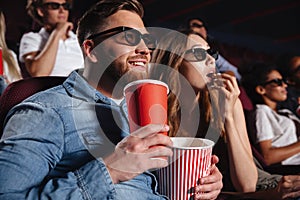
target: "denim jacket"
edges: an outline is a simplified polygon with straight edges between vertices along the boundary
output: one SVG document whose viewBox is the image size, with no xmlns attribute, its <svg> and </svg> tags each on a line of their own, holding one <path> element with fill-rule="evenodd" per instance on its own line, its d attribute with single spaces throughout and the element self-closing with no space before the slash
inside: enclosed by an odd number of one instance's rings
<svg viewBox="0 0 300 200">
<path fill-rule="evenodd" d="M 145 172 L 129 181 L 113 184 L 108 171 L 103 161 L 102 157 L 113 151 L 116 143 L 128 134 L 127 108 L 124 102 L 118 105 L 89 85 L 77 72 L 73 71 L 63 84 L 36 94 L 30 97 L 12 109 L 7 116 L 3 137 L 0 143 L 0 200 L 45 199 L 61 200 L 93 199 L 97 200 L 112 199 L 124 200 L 140 199 L 158 200 L 166 198 L 156 192 L 157 186 L 155 176 L 149 172 Z"/>
</svg>

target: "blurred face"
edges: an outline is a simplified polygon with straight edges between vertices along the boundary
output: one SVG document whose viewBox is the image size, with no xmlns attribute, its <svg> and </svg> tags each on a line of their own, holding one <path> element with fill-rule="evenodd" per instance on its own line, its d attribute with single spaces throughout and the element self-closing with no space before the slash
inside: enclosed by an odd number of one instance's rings
<svg viewBox="0 0 300 200">
<path fill-rule="evenodd" d="M 44 0 L 43 5 L 42 7 L 37 10 L 39 10 L 39 14 L 43 17 L 45 26 L 46 25 L 49 25 L 53 27 L 55 27 L 57 23 L 63 23 L 68 21 L 69 14 L 69 10 L 70 6 L 69 7 L 67 2 L 66 4 L 66 0 Z"/>
<path fill-rule="evenodd" d="M 207 37 L 207 32 L 203 22 L 197 19 L 193 19 L 195 20 L 191 20 L 189 25 L 191 29 L 195 32 L 199 34 L 203 37 L 204 37 L 206 41 Z"/>
<path fill-rule="evenodd" d="M 293 73 L 292 72 L 292 77 L 290 78 L 292 82 L 292 86 L 293 84 L 296 88 L 300 89 L 300 56 L 296 56 L 294 57 L 293 57 L 290 64 L 291 66 L 291 70 Z"/>
<path fill-rule="evenodd" d="M 181 66 L 180 66 L 179 70 L 185 77 L 190 83 L 194 90 L 198 91 L 205 88 L 206 84 L 210 81 L 210 79 L 208 75 L 212 73 L 215 73 L 215 60 L 212 56 L 208 54 L 206 50 L 210 48 L 208 44 L 204 39 L 197 35 L 193 34 L 192 34 L 188 36 L 188 40 L 185 54 L 184 59 Z"/>
<path fill-rule="evenodd" d="M 263 86 L 263 94 L 262 92 L 263 97 L 270 100 L 274 102 L 278 102 L 285 101 L 287 97 L 287 92 L 286 87 L 287 89 L 287 85 L 286 83 L 282 81 L 282 77 L 280 73 L 276 70 L 273 70 L 268 76 Z"/>
</svg>

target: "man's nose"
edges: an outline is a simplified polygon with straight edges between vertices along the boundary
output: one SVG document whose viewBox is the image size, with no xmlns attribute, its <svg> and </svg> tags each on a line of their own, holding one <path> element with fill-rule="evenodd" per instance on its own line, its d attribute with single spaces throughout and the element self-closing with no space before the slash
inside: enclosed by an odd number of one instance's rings
<svg viewBox="0 0 300 200">
<path fill-rule="evenodd" d="M 150 50 L 145 43 L 143 39 L 141 41 L 136 48 L 135 53 L 140 54 L 141 54 L 145 55 L 150 54 L 151 51 Z"/>
</svg>

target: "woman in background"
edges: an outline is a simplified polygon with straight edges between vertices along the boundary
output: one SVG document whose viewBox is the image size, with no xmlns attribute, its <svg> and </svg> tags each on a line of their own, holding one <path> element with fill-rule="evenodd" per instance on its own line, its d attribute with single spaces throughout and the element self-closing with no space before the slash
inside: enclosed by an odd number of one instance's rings
<svg viewBox="0 0 300 200">
<path fill-rule="evenodd" d="M 32 32 L 27 33 L 22 36 L 20 44 L 20 54 L 19 56 L 20 62 L 25 63 L 26 68 L 31 76 L 67 76 L 73 70 L 83 67 L 83 56 L 76 36 L 73 32 L 73 23 L 68 21 L 72 0 L 28 0 L 27 7 L 28 14 L 32 17 L 35 22 L 42 26 L 42 27 L 38 33 Z"/>
<path fill-rule="evenodd" d="M 282 110 L 278 109 L 278 103 L 287 100 L 287 84 L 280 73 L 275 66 L 268 64 L 258 62 L 260 63 L 251 63 L 244 67 L 242 82 L 242 84 L 250 98 L 256 106 L 255 114 L 256 118 L 256 142 L 267 164 L 271 165 L 272 164 L 280 163 L 283 165 L 300 165 L 300 142 L 297 136 L 297 128 L 296 124 L 300 124 L 300 121 L 290 110 L 286 109 Z"/>
<path fill-rule="evenodd" d="M 296 116 L 300 117 L 300 55 L 298 54 L 283 54 L 277 59 L 277 63 L 278 69 L 284 78 L 287 82 L 289 86 L 287 89 L 288 91 L 288 95 L 287 99 L 283 102 L 279 102 L 279 107 L 282 108 L 286 108 L 292 111 Z"/>
<path fill-rule="evenodd" d="M 3 70 L 3 83 L 7 84 L 6 85 L 14 81 L 16 81 L 22 78 L 19 65 L 18 66 L 18 62 L 16 54 L 10 49 L 8 47 L 6 43 L 5 32 L 6 34 L 6 25 L 4 13 L 1 10 L 0 12 L 0 47 L 2 50 Z"/>
</svg>

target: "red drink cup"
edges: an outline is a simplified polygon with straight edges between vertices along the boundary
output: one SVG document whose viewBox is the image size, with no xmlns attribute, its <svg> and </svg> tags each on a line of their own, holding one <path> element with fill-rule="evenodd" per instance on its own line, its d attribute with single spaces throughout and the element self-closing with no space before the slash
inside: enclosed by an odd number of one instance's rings
<svg viewBox="0 0 300 200">
<path fill-rule="evenodd" d="M 159 192 L 167 196 L 172 200 L 188 200 L 193 199 L 194 192 L 194 188 L 198 185 L 199 178 L 205 177 L 210 173 L 209 169 L 211 164 L 211 159 L 212 149 L 214 142 L 207 139 L 187 137 L 176 137 L 172 138 L 173 143 L 173 157 L 170 158 L 170 164 L 164 168 L 158 169 Z"/>
<path fill-rule="evenodd" d="M 160 81 L 156 80 L 148 79 L 133 81 L 125 86 L 124 90 L 124 94 L 128 108 L 128 114 L 129 120 L 130 132 L 133 132 L 141 127 L 145 126 L 148 124 L 167 124 L 167 104 L 168 86 L 164 83 Z M 163 134 L 167 135 L 167 132 L 163 132 Z"/>
</svg>

